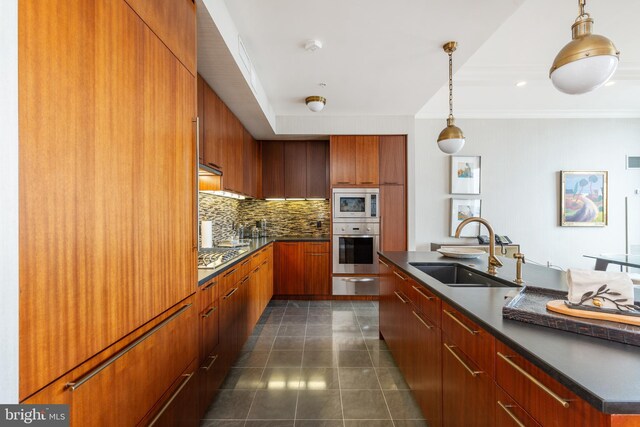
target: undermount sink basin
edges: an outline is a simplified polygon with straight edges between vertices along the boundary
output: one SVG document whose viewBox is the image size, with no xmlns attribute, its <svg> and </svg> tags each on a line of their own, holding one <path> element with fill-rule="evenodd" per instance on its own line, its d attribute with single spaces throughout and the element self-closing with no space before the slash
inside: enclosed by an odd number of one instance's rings
<svg viewBox="0 0 640 427">
<path fill-rule="evenodd" d="M 409 263 L 414 267 L 450 287 L 518 287 L 518 285 L 511 283 L 477 271 L 460 264 L 444 263 Z"/>
</svg>

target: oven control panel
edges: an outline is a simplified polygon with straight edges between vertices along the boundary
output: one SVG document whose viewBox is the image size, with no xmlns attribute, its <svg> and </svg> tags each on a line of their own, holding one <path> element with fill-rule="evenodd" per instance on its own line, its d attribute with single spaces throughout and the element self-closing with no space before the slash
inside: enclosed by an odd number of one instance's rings
<svg viewBox="0 0 640 427">
<path fill-rule="evenodd" d="M 333 222 L 333 235 L 379 235 L 380 231 L 380 225 L 377 223 L 337 223 Z"/>
</svg>

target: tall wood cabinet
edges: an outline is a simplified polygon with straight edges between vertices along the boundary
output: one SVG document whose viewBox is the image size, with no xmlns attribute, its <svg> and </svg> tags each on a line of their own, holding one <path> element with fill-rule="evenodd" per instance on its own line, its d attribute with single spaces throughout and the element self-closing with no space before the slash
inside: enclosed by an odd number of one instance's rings
<svg viewBox="0 0 640 427">
<path fill-rule="evenodd" d="M 31 402 L 53 395 L 46 403 L 71 401 L 74 425 L 109 424 L 134 425 L 185 375 L 195 356 L 195 340 L 187 328 L 181 329 L 191 316 L 190 304 L 183 303 L 196 289 L 195 184 L 196 157 L 194 120 L 196 113 L 195 40 L 195 5 L 190 0 L 164 1 L 170 10 L 155 10 L 156 3 L 117 0 L 81 2 L 23 0 L 19 5 L 19 57 L 20 155 L 20 401 L 31 397 Z M 139 337 L 142 325 L 157 325 L 181 304 L 186 310 L 125 356 L 73 391 L 59 382 L 61 377 L 72 383 L 98 367 L 109 356 Z M 113 385 L 133 381 L 138 387 L 111 402 L 119 415 L 87 415 L 107 384 Z M 143 356 L 153 341 L 181 346 L 182 352 L 174 358 L 171 351 L 147 361 Z M 140 377 L 135 371 L 137 363 L 151 363 L 144 368 L 161 374 L 161 378 Z M 139 402 L 136 409 L 126 398 Z"/>
<path fill-rule="evenodd" d="M 379 164 L 380 198 L 380 219 L 381 223 L 380 248 L 384 251 L 402 251 L 407 250 L 407 228 L 406 163 L 406 135 L 386 135 L 379 137 L 379 156 L 381 160 Z"/>
<path fill-rule="evenodd" d="M 368 187 L 377 186 L 379 181 L 379 137 L 375 135 L 360 135 L 354 136 L 349 135 L 345 136 L 331 136 L 330 142 L 331 172 L 331 186 L 359 186 Z"/>
</svg>

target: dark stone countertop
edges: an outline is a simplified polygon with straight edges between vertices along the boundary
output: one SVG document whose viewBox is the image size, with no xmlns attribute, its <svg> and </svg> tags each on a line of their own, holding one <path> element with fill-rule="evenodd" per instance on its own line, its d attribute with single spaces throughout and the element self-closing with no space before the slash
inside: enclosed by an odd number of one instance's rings
<svg viewBox="0 0 640 427">
<path fill-rule="evenodd" d="M 481 271 L 486 271 L 487 257 L 474 260 L 447 259 L 436 252 L 379 252 L 389 261 L 471 319 L 562 384 L 602 412 L 612 414 L 640 414 L 640 347 L 623 344 L 502 318 L 502 310 L 506 295 L 515 288 L 459 288 L 449 287 L 412 266 L 409 262 L 439 262 L 469 265 Z M 565 273 L 557 270 L 525 263 L 523 270 L 524 284 L 552 289 L 567 290 Z M 497 277 L 510 281 L 515 278 L 515 260 L 501 258 L 505 265 L 499 269 Z"/>
<path fill-rule="evenodd" d="M 236 249 L 246 249 L 246 252 L 231 260 L 215 268 L 198 268 L 198 285 L 200 286 L 206 283 L 227 269 L 235 265 L 257 251 L 271 243 L 279 241 L 304 242 L 304 241 L 317 242 L 330 242 L 330 236 L 326 235 L 322 236 L 287 236 L 269 237 L 257 239 L 251 239 L 251 245 Z M 222 248 L 226 250 L 231 248 Z"/>
</svg>

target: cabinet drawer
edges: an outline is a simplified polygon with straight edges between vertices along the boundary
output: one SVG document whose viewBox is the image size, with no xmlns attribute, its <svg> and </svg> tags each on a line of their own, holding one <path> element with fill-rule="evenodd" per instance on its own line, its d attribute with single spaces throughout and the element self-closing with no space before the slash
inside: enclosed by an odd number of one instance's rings
<svg viewBox="0 0 640 427">
<path fill-rule="evenodd" d="M 200 313 L 200 331 L 201 335 L 200 340 L 200 360 L 204 360 L 211 353 L 212 353 L 219 343 L 219 309 L 218 300 L 216 300 L 208 307 Z"/>
<path fill-rule="evenodd" d="M 526 411 L 540 424 L 546 426 L 588 426 L 605 425 L 606 416 L 581 399 L 501 342 L 496 343 L 496 382 Z"/>
<path fill-rule="evenodd" d="M 327 242 L 305 242 L 304 245 L 304 251 L 307 253 L 329 253 L 329 243 Z"/>
<path fill-rule="evenodd" d="M 198 407 L 199 383 L 196 359 L 194 360 L 184 373 L 179 377 L 172 388 L 152 412 L 154 415 L 144 420 L 140 425 L 148 425 L 148 427 L 195 427 L 199 426 Z"/>
<path fill-rule="evenodd" d="M 252 270 L 253 270 L 259 266 L 264 261 L 265 255 L 266 250 L 263 248 L 251 257 L 250 268 Z"/>
<path fill-rule="evenodd" d="M 410 279 L 409 282 L 408 296 L 412 301 L 418 310 L 437 327 L 440 327 L 441 307 L 441 300 L 432 293 L 425 287 Z"/>
<path fill-rule="evenodd" d="M 245 277 L 250 273 L 252 269 L 251 267 L 252 257 L 247 257 L 247 258 L 239 262 L 241 278 Z"/>
<path fill-rule="evenodd" d="M 71 405 L 70 418 L 74 427 L 85 426 L 132 426 L 138 424 L 165 395 L 175 389 L 185 371 L 197 356 L 197 312 L 196 297 L 192 296 L 160 316 L 123 341 L 120 345 L 110 348 L 108 353 L 97 355 L 24 402 L 31 404 L 67 403 Z"/>
<path fill-rule="evenodd" d="M 496 392 L 495 396 L 496 400 L 496 404 L 495 408 L 496 414 L 495 418 L 496 422 L 496 427 L 541 427 L 522 407 L 518 405 L 516 401 L 509 396 L 502 388 L 496 385 Z"/>
<path fill-rule="evenodd" d="M 494 337 L 447 304 L 443 302 L 442 304 L 441 327 L 444 335 L 463 352 L 476 364 L 484 371 L 488 373 L 490 377 L 494 377 L 494 361 L 495 341 Z"/>
<path fill-rule="evenodd" d="M 210 306 L 214 301 L 218 299 L 218 284 L 219 282 L 217 277 L 216 277 L 199 288 L 198 297 L 198 311 L 201 313 Z"/>
<path fill-rule="evenodd" d="M 232 288 L 242 279 L 242 270 L 240 264 L 235 265 L 224 272 L 219 276 L 221 279 L 221 286 L 219 292 L 219 298 L 226 294 Z"/>
</svg>

